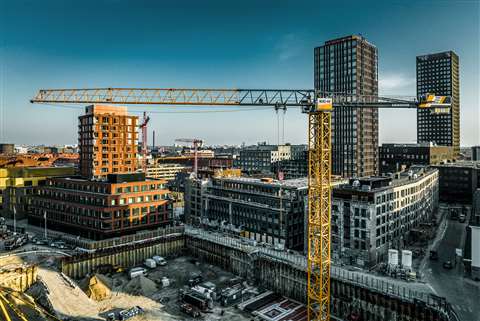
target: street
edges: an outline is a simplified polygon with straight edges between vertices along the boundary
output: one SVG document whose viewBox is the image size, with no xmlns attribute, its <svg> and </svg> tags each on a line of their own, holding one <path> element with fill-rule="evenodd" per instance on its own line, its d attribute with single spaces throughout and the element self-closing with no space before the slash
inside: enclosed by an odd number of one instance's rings
<svg viewBox="0 0 480 321">
<path fill-rule="evenodd" d="M 451 303 L 455 311 L 462 321 L 480 321 L 480 283 L 474 281 L 468 278 L 464 277 L 464 269 L 461 257 L 456 257 L 455 250 L 458 248 L 463 249 L 465 235 L 466 223 L 461 223 L 457 220 L 452 220 L 447 217 L 447 209 L 439 209 L 443 212 L 442 224 L 441 222 L 433 248 L 437 249 L 439 257 L 438 260 L 429 260 L 427 255 L 421 266 L 421 271 L 424 275 L 424 279 L 435 291 L 439 296 L 446 297 L 447 301 Z M 445 269 L 442 264 L 446 261 L 451 261 L 453 265 L 453 269 Z"/>
</svg>

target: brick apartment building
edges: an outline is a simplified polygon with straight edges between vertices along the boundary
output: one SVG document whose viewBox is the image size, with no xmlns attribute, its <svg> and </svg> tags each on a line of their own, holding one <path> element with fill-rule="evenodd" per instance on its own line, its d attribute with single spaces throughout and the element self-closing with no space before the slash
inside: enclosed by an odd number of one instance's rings
<svg viewBox="0 0 480 321">
<path fill-rule="evenodd" d="M 144 173 L 136 173 L 137 129 L 137 117 L 128 115 L 125 107 L 118 107 L 98 105 L 87 106 L 85 115 L 79 117 L 80 177 L 56 178 L 48 178 L 44 185 L 34 188 L 28 216 L 29 223 L 42 226 L 46 223 L 48 228 L 59 230 L 97 240 L 135 232 L 135 231 L 169 225 L 173 218 L 173 209 L 170 192 L 166 187 L 167 180 L 146 178 Z"/>
<path fill-rule="evenodd" d="M 138 117 L 128 115 L 126 107 L 118 106 L 92 105 L 86 107 L 86 114 L 79 117 L 78 133 L 79 151 L 80 159 L 79 163 L 80 173 L 84 178 L 105 178 L 108 173 L 120 173 L 135 172 L 137 168 L 137 161 L 136 157 L 138 136 L 137 132 L 138 122 Z"/>
<path fill-rule="evenodd" d="M 96 240 L 118 236 L 144 229 L 149 229 L 167 225 L 173 218 L 173 208 L 170 199 L 170 192 L 165 188 L 166 180 L 146 179 L 143 173 L 135 174 L 109 174 L 106 181 L 92 181 L 79 178 L 53 178 L 47 179 L 46 185 L 38 188 L 36 193 L 32 198 L 32 209 L 29 216 L 29 223 L 42 226 L 45 222 L 43 215 L 47 215 L 47 227 Z"/>
</svg>

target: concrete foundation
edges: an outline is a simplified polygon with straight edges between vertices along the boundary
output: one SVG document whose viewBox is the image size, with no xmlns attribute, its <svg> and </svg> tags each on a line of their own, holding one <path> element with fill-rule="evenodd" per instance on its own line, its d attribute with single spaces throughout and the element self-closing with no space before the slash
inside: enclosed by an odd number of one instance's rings
<svg viewBox="0 0 480 321">
<path fill-rule="evenodd" d="M 108 264 L 120 266 L 124 268 L 129 268 L 143 263 L 145 259 L 150 258 L 155 255 L 165 256 L 176 255 L 184 248 L 184 235 L 171 235 L 151 241 L 139 243 L 134 245 L 129 245 L 119 246 L 97 251 L 91 254 L 85 254 L 62 259 L 61 268 L 62 272 L 73 278 L 81 278 L 88 274 L 93 272 L 98 265 Z"/>
<path fill-rule="evenodd" d="M 67 275 L 74 278 L 80 278 L 93 271 L 96 266 L 103 264 L 120 265 L 126 269 L 143 263 L 145 259 L 157 255 L 165 256 L 178 255 L 185 250 L 191 255 L 244 278 L 251 284 L 265 288 L 306 304 L 307 283 L 306 261 L 304 256 L 292 254 L 282 251 L 246 244 L 239 240 L 208 232 L 188 229 L 183 233 L 176 233 L 149 241 L 114 247 L 88 254 L 62 259 L 62 271 Z M 332 267 L 331 290 L 331 314 L 341 320 L 396 321 L 458 321 L 450 306 L 444 299 L 417 290 L 416 286 L 401 285 L 387 282 L 374 276 L 349 271 L 336 267 Z"/>
</svg>

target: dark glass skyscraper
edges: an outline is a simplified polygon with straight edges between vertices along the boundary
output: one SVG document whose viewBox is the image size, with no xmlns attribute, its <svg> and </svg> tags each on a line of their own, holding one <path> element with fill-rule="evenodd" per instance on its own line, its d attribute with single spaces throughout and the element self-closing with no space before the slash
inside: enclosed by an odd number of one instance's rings
<svg viewBox="0 0 480 321">
<path fill-rule="evenodd" d="M 315 89 L 325 92 L 333 92 L 362 95 L 378 95 L 378 59 L 377 48 L 361 36 L 354 35 L 328 41 L 322 46 L 315 48 Z M 332 117 L 332 174 L 348 177 L 360 177 L 378 174 L 378 110 L 374 108 L 335 108 Z"/>
<path fill-rule="evenodd" d="M 436 114 L 428 110 L 417 110 L 417 140 L 419 143 L 426 142 L 433 142 L 438 145 L 449 146 L 453 146 L 455 156 L 458 156 L 460 149 L 460 114 L 459 79 L 459 58 L 453 51 L 439 53 L 419 56 L 416 59 L 417 85 L 417 95 L 429 93 L 433 93 L 437 95 L 448 95 L 452 96 L 452 107 L 449 113 Z"/>
</svg>

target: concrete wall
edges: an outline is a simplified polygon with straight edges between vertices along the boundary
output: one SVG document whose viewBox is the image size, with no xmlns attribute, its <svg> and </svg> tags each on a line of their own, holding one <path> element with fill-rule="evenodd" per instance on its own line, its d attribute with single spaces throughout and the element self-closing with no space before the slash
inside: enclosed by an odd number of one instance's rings
<svg viewBox="0 0 480 321">
<path fill-rule="evenodd" d="M 396 320 L 409 321 L 440 321 L 455 320 L 454 316 L 450 316 L 451 309 L 446 300 L 411 291 L 407 291 L 402 287 L 395 286 L 370 278 L 347 272 L 346 274 L 332 269 L 331 288 L 331 309 L 332 315 L 345 320 L 355 314 L 361 316 L 360 320 L 377 321 L 392 321 Z M 250 283 L 268 289 L 304 303 L 307 301 L 307 275 L 306 270 L 298 265 L 293 265 L 261 252 L 250 252 L 217 243 L 191 235 L 186 235 L 186 247 L 192 255 L 240 276 L 244 277 Z"/>
<path fill-rule="evenodd" d="M 88 274 L 93 272 L 95 268 L 99 265 L 105 264 L 118 265 L 126 269 L 142 264 L 146 259 L 156 255 L 164 256 L 177 255 L 184 248 L 185 244 L 183 235 L 173 235 L 168 237 L 157 239 L 153 241 L 141 243 L 133 245 L 119 246 L 100 251 L 90 254 L 84 254 L 63 259 L 61 265 L 62 272 L 73 278 L 81 278 Z"/>
</svg>

